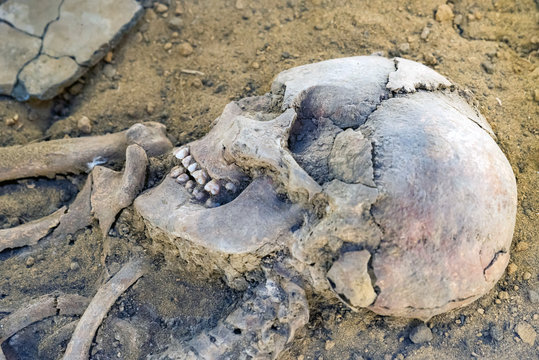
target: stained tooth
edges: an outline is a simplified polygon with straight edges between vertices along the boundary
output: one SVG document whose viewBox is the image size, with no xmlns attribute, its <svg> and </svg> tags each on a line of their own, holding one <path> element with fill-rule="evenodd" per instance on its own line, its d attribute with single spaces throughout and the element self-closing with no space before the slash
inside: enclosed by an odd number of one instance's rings
<svg viewBox="0 0 539 360">
<path fill-rule="evenodd" d="M 194 162 L 188 166 L 187 169 L 190 173 L 194 172 L 198 168 L 198 164 L 195 162 Z"/>
<path fill-rule="evenodd" d="M 200 189 L 199 188 L 195 188 L 193 191 L 193 195 L 197 200 L 202 201 L 205 197 L 206 196 L 204 192 Z"/>
<path fill-rule="evenodd" d="M 198 170 L 192 173 L 192 175 L 198 184 L 203 185 L 207 182 L 208 178 L 208 176 L 205 170 Z"/>
<path fill-rule="evenodd" d="M 220 206 L 220 204 L 214 201 L 214 200 L 210 198 L 206 201 L 205 206 L 211 208 L 215 207 Z"/>
<path fill-rule="evenodd" d="M 191 163 L 192 159 L 193 159 L 191 155 L 190 155 L 186 156 L 186 157 L 182 159 L 182 162 L 181 160 L 183 166 L 187 168 Z"/>
<path fill-rule="evenodd" d="M 172 168 L 170 173 L 170 177 L 175 178 L 182 174 L 182 173 L 184 170 L 184 168 L 180 166 L 176 166 Z"/>
<path fill-rule="evenodd" d="M 219 193 L 220 189 L 218 182 L 214 179 L 210 181 L 204 186 L 204 189 L 212 195 L 216 195 Z"/>
<path fill-rule="evenodd" d="M 189 175 L 188 175 L 184 173 L 180 174 L 176 179 L 176 181 L 179 183 L 187 183 L 185 182 L 189 181 Z"/>
<path fill-rule="evenodd" d="M 183 147 L 185 148 L 182 148 L 175 150 L 174 154 L 176 158 L 182 160 L 187 156 L 189 155 L 189 148 L 187 147 Z"/>
<path fill-rule="evenodd" d="M 185 183 L 184 187 L 185 185 L 185 187 L 188 191 L 192 190 L 195 186 L 196 185 L 194 181 L 193 180 L 189 180 Z"/>
<path fill-rule="evenodd" d="M 235 192 L 236 190 L 236 185 L 234 183 L 230 182 L 229 182 L 225 184 L 225 189 L 231 192 Z"/>
</svg>

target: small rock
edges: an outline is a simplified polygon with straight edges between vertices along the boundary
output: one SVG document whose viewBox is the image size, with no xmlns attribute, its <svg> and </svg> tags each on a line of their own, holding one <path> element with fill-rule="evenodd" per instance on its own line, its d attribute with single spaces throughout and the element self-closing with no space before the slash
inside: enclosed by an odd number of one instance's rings
<svg viewBox="0 0 539 360">
<path fill-rule="evenodd" d="M 435 56 L 433 54 L 429 53 L 425 53 L 424 55 L 423 53 L 423 57 L 426 64 L 432 66 L 437 64 L 437 60 Z"/>
<path fill-rule="evenodd" d="M 454 16 L 453 12 L 450 6 L 446 4 L 442 4 L 437 8 L 435 17 L 437 21 L 441 22 L 453 20 Z"/>
<path fill-rule="evenodd" d="M 149 102 L 146 107 L 146 110 L 149 115 L 150 115 L 154 112 L 155 108 L 155 105 L 153 103 Z"/>
<path fill-rule="evenodd" d="M 91 121 L 90 121 L 88 117 L 84 116 L 82 116 L 78 121 L 77 123 L 77 127 L 82 133 L 87 134 L 91 133 L 92 129 Z"/>
<path fill-rule="evenodd" d="M 528 289 L 528 295 L 529 299 L 532 304 L 535 304 L 539 303 L 539 289 Z"/>
<path fill-rule="evenodd" d="M 531 279 L 532 275 L 530 272 L 525 272 L 523 275 L 523 280 L 527 280 Z"/>
<path fill-rule="evenodd" d="M 485 72 L 489 74 L 493 74 L 495 69 L 493 63 L 489 61 L 484 61 L 486 62 L 481 63 L 481 65 Z"/>
<path fill-rule="evenodd" d="M 507 267 L 507 272 L 509 275 L 513 275 L 518 270 L 518 266 L 515 264 L 514 263 L 510 263 Z"/>
<path fill-rule="evenodd" d="M 194 50 L 193 49 L 193 48 L 189 43 L 185 42 L 178 46 L 179 54 L 185 57 L 186 57 L 192 54 Z"/>
<path fill-rule="evenodd" d="M 182 19 L 178 17 L 172 17 L 167 20 L 168 27 L 172 30 L 176 31 L 180 31 L 183 27 L 184 23 Z"/>
<path fill-rule="evenodd" d="M 480 315 L 483 315 L 485 311 L 484 310 L 483 308 L 478 308 L 477 311 Z"/>
<path fill-rule="evenodd" d="M 245 8 L 246 7 L 246 3 L 245 0 L 237 0 L 235 4 L 235 8 L 239 10 L 241 10 Z"/>
<path fill-rule="evenodd" d="M 460 25 L 462 24 L 463 16 L 461 14 L 457 14 L 454 18 L 453 23 L 456 25 Z"/>
<path fill-rule="evenodd" d="M 183 6 L 179 3 L 177 3 L 176 6 L 175 11 L 175 15 L 178 16 L 182 15 L 184 13 Z"/>
<path fill-rule="evenodd" d="M 26 266 L 29 267 L 33 266 L 35 263 L 35 259 L 31 256 L 27 258 L 25 264 L 26 262 Z"/>
<path fill-rule="evenodd" d="M 539 89 L 535 89 L 534 92 L 534 100 L 537 102 L 539 102 Z"/>
<path fill-rule="evenodd" d="M 74 96 L 75 96 L 81 93 L 84 85 L 82 83 L 78 82 L 77 82 L 68 89 L 69 93 Z"/>
<path fill-rule="evenodd" d="M 255 62 L 252 63 L 251 66 L 253 69 L 259 69 L 260 67 L 259 63 L 255 61 Z"/>
<path fill-rule="evenodd" d="M 109 80 L 113 80 L 113 79 L 116 74 L 116 69 L 110 64 L 106 64 L 103 68 L 103 73 Z"/>
<path fill-rule="evenodd" d="M 170 50 L 172 48 L 172 44 L 171 42 L 167 42 L 164 46 L 164 50 Z"/>
<path fill-rule="evenodd" d="M 12 126 L 16 124 L 16 122 L 14 118 L 12 117 L 8 118 L 6 118 L 5 121 L 6 126 Z"/>
<path fill-rule="evenodd" d="M 190 81 L 190 86 L 191 86 L 198 89 L 199 87 L 200 89 L 203 85 L 202 81 L 198 78 L 195 78 Z"/>
<path fill-rule="evenodd" d="M 498 295 L 498 298 L 501 300 L 505 300 L 509 299 L 509 294 L 505 291 L 500 291 Z"/>
<path fill-rule="evenodd" d="M 160 14 L 164 13 L 168 11 L 168 6 L 165 5 L 161 3 L 158 3 L 155 7 L 155 11 Z"/>
<path fill-rule="evenodd" d="M 413 329 L 410 333 L 409 337 L 411 341 L 415 344 L 421 344 L 432 340 L 433 336 L 430 328 L 425 325 L 426 324 L 421 324 Z"/>
<path fill-rule="evenodd" d="M 521 322 L 515 327 L 515 331 L 523 342 L 528 344 L 532 346 L 534 345 L 536 337 L 536 333 L 534 329 L 531 325 L 526 322 Z"/>
<path fill-rule="evenodd" d="M 490 335 L 494 340 L 499 341 L 503 340 L 504 335 L 503 334 L 503 328 L 498 325 L 492 325 L 489 331 Z"/>
<path fill-rule="evenodd" d="M 75 261 L 70 263 L 70 270 L 75 271 L 79 269 L 80 267 L 80 265 L 76 262 Z"/>
<path fill-rule="evenodd" d="M 110 63 L 112 62 L 113 54 L 113 53 L 114 52 L 110 51 L 105 55 L 104 60 L 105 62 Z"/>
<path fill-rule="evenodd" d="M 529 243 L 524 241 L 520 241 L 516 246 L 515 250 L 519 252 L 521 251 L 525 251 L 529 249 Z M 539 96 L 538 91 L 539 93 L 539 90 L 535 90 L 535 94 Z M 536 101 L 539 101 L 539 97 L 536 97 Z"/>
<path fill-rule="evenodd" d="M 425 26 L 422 31 L 420 37 L 423 40 L 427 40 L 428 37 L 430 33 L 430 30 L 428 26 Z"/>
<path fill-rule="evenodd" d="M 327 340 L 325 344 L 325 349 L 326 351 L 330 350 L 335 346 L 335 342 L 331 340 Z"/>
<path fill-rule="evenodd" d="M 410 50 L 410 44 L 407 42 L 406 42 L 399 45 L 399 51 L 404 54 L 408 53 Z"/>
</svg>

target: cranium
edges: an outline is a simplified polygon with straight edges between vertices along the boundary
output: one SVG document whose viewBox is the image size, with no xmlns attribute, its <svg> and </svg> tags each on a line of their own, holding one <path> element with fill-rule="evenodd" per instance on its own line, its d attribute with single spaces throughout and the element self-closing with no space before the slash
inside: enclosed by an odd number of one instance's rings
<svg viewBox="0 0 539 360">
<path fill-rule="evenodd" d="M 213 331 L 192 341 L 186 355 L 212 358 L 233 353 L 228 340 L 249 335 L 254 344 L 247 353 L 255 357 L 275 357 L 296 330 L 306 322 L 308 315 L 302 292 L 328 299 L 337 297 L 353 309 L 365 307 L 379 314 L 425 319 L 465 305 L 485 294 L 501 276 L 508 262 L 516 212 L 516 186 L 511 167 L 494 140 L 494 134 L 483 116 L 462 98 L 453 84 L 436 72 L 414 61 L 367 56 L 331 60 L 291 69 L 278 74 L 268 94 L 229 103 L 207 136 L 174 150 L 176 165 L 158 186 L 140 195 L 135 202 L 136 211 L 144 218 L 152 238 L 173 242 L 186 262 L 208 273 L 221 272 L 233 288 L 248 289 L 256 306 L 234 312 Z M 248 317 L 253 308 L 276 315 L 271 329 Z M 292 307 L 302 316 L 292 317 Z M 276 330 L 280 323 L 287 331 Z M 287 333 L 283 340 L 275 334 Z"/>
</svg>

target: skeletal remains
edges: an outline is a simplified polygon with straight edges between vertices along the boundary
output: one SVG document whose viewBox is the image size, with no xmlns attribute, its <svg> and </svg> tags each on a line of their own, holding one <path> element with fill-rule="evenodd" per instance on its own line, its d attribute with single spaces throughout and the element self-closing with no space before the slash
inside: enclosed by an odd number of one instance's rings
<svg viewBox="0 0 539 360">
<path fill-rule="evenodd" d="M 178 254 L 199 272 L 223 275 L 231 287 L 245 291 L 243 302 L 214 328 L 202 333 L 183 345 L 172 345 L 157 358 L 186 359 L 257 359 L 276 358 L 309 318 L 308 298 L 312 304 L 339 298 L 352 309 L 367 308 L 379 314 L 423 319 L 467 305 L 491 289 L 507 266 L 516 213 L 516 183 L 510 166 L 494 139 L 494 133 L 482 115 L 460 95 L 455 86 L 440 74 L 416 62 L 399 58 L 391 59 L 376 56 L 363 56 L 326 61 L 285 70 L 276 77 L 268 94 L 229 103 L 206 137 L 172 150 L 176 165 L 159 184 L 135 198 L 134 207 L 144 220 L 151 239 L 175 244 Z M 103 216 L 104 232 L 113 224 Z M 99 190 L 94 178 L 93 192 L 106 192 Z"/>
</svg>

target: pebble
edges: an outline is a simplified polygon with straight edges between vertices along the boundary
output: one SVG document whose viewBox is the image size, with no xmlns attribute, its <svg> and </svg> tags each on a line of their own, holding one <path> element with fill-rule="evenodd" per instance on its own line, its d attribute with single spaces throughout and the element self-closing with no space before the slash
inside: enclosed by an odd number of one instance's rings
<svg viewBox="0 0 539 360">
<path fill-rule="evenodd" d="M 421 344 L 432 340 L 433 337 L 431 329 L 424 324 L 422 324 L 418 326 L 411 330 L 409 337 L 411 341 L 415 344 Z"/>
<path fill-rule="evenodd" d="M 202 81 L 198 78 L 195 78 L 190 81 L 190 86 L 191 86 L 198 89 L 199 87 L 200 89 L 203 85 Z"/>
<path fill-rule="evenodd" d="M 452 10 L 450 6 L 446 4 L 442 4 L 437 8 L 436 12 L 435 19 L 440 22 L 449 21 L 453 19 L 454 15 Z"/>
<path fill-rule="evenodd" d="M 184 10 L 183 11 L 183 6 L 179 3 L 177 3 L 175 10 L 175 15 L 178 16 L 183 14 Z"/>
<path fill-rule="evenodd" d="M 244 0 L 236 0 L 235 7 L 236 9 L 240 10 L 245 9 L 246 5 L 246 1 Z"/>
<path fill-rule="evenodd" d="M 523 279 L 526 280 L 527 280 L 531 279 L 532 275 L 530 272 L 525 272 L 523 275 Z"/>
<path fill-rule="evenodd" d="M 172 48 L 172 44 L 171 42 L 167 42 L 164 46 L 164 50 L 170 50 Z"/>
<path fill-rule="evenodd" d="M 110 63 L 112 62 L 113 54 L 113 53 L 114 52 L 110 51 L 105 55 L 104 60 L 105 62 Z"/>
<path fill-rule="evenodd" d="M 534 345 L 536 337 L 536 333 L 534 329 L 531 325 L 526 322 L 521 322 L 515 326 L 515 331 L 523 342 L 528 344 L 532 346 Z"/>
<path fill-rule="evenodd" d="M 423 56 L 424 60 L 427 65 L 435 65 L 437 64 L 437 60 L 435 56 L 433 54 L 429 53 L 424 53 Z"/>
<path fill-rule="evenodd" d="M 539 102 L 539 89 L 535 89 L 534 92 L 534 100 L 537 102 Z"/>
<path fill-rule="evenodd" d="M 80 267 L 78 263 L 76 262 L 71 262 L 70 265 L 70 269 L 73 271 L 75 271 L 79 269 Z"/>
<path fill-rule="evenodd" d="M 483 308 L 478 308 L 477 311 L 480 315 L 483 315 L 485 312 Z"/>
<path fill-rule="evenodd" d="M 332 349 L 335 345 L 336 344 L 335 341 L 329 340 L 327 340 L 325 344 L 325 350 L 327 351 Z"/>
<path fill-rule="evenodd" d="M 12 117 L 8 118 L 6 118 L 5 121 L 6 126 L 12 126 L 16 124 L 16 122 L 14 118 Z"/>
<path fill-rule="evenodd" d="M 252 63 L 251 66 L 253 69 L 259 69 L 260 67 L 259 63 L 255 61 L 255 62 Z"/>
<path fill-rule="evenodd" d="M 167 12 L 169 7 L 161 3 L 159 3 L 155 6 L 155 10 L 156 12 L 161 14 Z"/>
<path fill-rule="evenodd" d="M 501 300 L 505 300 L 509 299 L 509 294 L 505 291 L 500 291 L 498 295 L 498 298 Z"/>
<path fill-rule="evenodd" d="M 516 246 L 516 251 L 520 252 L 521 251 L 525 251 L 529 249 L 529 243 L 524 241 L 520 241 Z M 539 92 L 537 89 L 536 92 L 539 96 Z M 536 99 L 537 101 L 537 98 Z"/>
<path fill-rule="evenodd" d="M 90 120 L 88 117 L 84 116 L 82 116 L 77 122 L 77 127 L 79 131 L 85 134 L 87 134 L 91 133 L 92 129 L 92 125 Z"/>
<path fill-rule="evenodd" d="M 34 265 L 35 263 L 35 259 L 31 256 L 27 258 L 25 263 L 27 267 L 30 267 Z"/>
<path fill-rule="evenodd" d="M 406 42 L 399 45 L 399 51 L 404 54 L 408 53 L 410 50 L 410 44 L 407 42 Z"/>
<path fill-rule="evenodd" d="M 171 18 L 167 20 L 168 26 L 171 29 L 176 31 L 180 31 L 183 27 L 184 24 L 183 19 L 182 19 L 178 17 L 171 17 Z"/>
<path fill-rule="evenodd" d="M 539 289 L 528 289 L 528 297 L 530 301 L 532 304 L 536 304 L 539 303 Z"/>
<path fill-rule="evenodd" d="M 149 115 L 150 115 L 154 112 L 155 108 L 155 105 L 151 102 L 149 102 L 146 107 L 146 110 Z"/>
<path fill-rule="evenodd" d="M 507 271 L 509 275 L 513 275 L 518 269 L 518 266 L 516 264 L 512 263 L 510 263 L 507 267 Z"/>
<path fill-rule="evenodd" d="M 74 96 L 80 94 L 82 91 L 84 85 L 80 82 L 77 82 L 68 89 L 68 92 L 72 95 Z"/>
<path fill-rule="evenodd" d="M 194 50 L 193 49 L 193 48 L 189 43 L 185 42 L 178 46 L 179 54 L 185 57 L 186 57 L 192 54 Z"/>
<path fill-rule="evenodd" d="M 490 328 L 489 333 L 492 338 L 497 341 L 499 341 L 503 340 L 504 335 L 503 334 L 503 328 L 498 325 L 492 325 Z"/>
<path fill-rule="evenodd" d="M 103 68 L 103 73 L 109 80 L 113 80 L 113 78 L 116 74 L 116 69 L 110 64 L 106 64 Z"/>
<path fill-rule="evenodd" d="M 427 40 L 428 37 L 430 33 L 430 30 L 428 26 L 425 26 L 422 31 L 420 37 L 423 40 Z"/>
<path fill-rule="evenodd" d="M 489 61 L 484 61 L 486 62 L 481 63 L 481 65 L 485 72 L 489 74 L 493 74 L 495 70 L 494 65 L 493 63 Z"/>
</svg>

